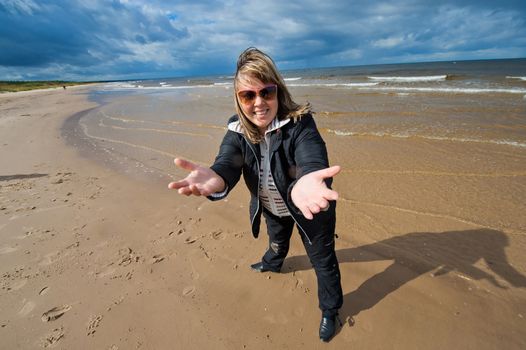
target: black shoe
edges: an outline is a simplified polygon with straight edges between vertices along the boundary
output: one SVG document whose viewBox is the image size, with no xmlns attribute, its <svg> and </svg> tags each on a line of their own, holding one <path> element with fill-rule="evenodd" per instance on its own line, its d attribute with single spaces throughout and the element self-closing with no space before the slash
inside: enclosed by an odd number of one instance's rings
<svg viewBox="0 0 526 350">
<path fill-rule="evenodd" d="M 319 334 L 320 339 L 324 342 L 328 342 L 332 337 L 334 334 L 336 330 L 336 316 L 334 315 L 332 316 L 323 316 L 320 323 Z"/>
<path fill-rule="evenodd" d="M 280 269 L 274 269 L 267 267 L 264 266 L 262 262 L 259 262 L 251 265 L 251 269 L 257 272 L 266 272 L 271 271 L 269 272 L 279 273 L 280 271 Z"/>
</svg>

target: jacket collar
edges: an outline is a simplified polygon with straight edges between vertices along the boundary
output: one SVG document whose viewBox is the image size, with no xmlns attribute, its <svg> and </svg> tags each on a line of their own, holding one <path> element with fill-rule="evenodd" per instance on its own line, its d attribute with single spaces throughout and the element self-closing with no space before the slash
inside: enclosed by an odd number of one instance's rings
<svg viewBox="0 0 526 350">
<path fill-rule="evenodd" d="M 274 119 L 269 125 L 265 133 L 266 134 L 281 128 L 289 122 L 290 122 L 290 118 L 289 118 L 282 120 L 278 120 L 278 118 L 274 118 Z M 240 134 L 245 135 L 244 130 L 239 120 L 240 119 L 233 121 L 228 124 L 228 130 L 230 130 Z"/>
</svg>

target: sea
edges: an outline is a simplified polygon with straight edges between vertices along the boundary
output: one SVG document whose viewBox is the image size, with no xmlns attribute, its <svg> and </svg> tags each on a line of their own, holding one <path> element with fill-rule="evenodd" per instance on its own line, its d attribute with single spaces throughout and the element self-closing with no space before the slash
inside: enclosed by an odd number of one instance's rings
<svg viewBox="0 0 526 350">
<path fill-rule="evenodd" d="M 504 59 L 496 60 L 458 61 L 298 69 L 281 71 L 295 102 L 311 104 L 315 113 L 316 122 L 324 138 L 337 139 L 339 144 L 358 138 L 412 140 L 424 140 L 459 144 L 480 144 L 504 147 L 510 152 L 526 150 L 526 59 Z M 226 129 L 226 120 L 234 114 L 233 73 L 220 75 L 120 81 L 101 84 L 91 92 L 90 98 L 100 106 L 70 120 L 65 129 L 71 143 L 127 173 L 140 173 L 165 179 L 174 173 L 172 157 L 184 157 L 203 164 L 211 163 Z"/>
</svg>

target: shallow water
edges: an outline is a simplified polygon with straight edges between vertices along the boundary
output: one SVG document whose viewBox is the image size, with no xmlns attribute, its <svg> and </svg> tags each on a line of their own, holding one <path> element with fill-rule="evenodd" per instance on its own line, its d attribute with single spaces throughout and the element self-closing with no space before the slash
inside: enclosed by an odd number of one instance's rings
<svg viewBox="0 0 526 350">
<path fill-rule="evenodd" d="M 513 233 L 526 233 L 526 221 L 520 213 L 526 212 L 526 84 L 514 60 L 514 66 L 506 72 L 502 67 L 482 69 L 480 61 L 472 64 L 477 68 L 454 69 L 453 73 L 432 65 L 424 69 L 425 64 L 404 71 L 399 67 L 368 68 L 352 74 L 345 69 L 286 73 L 287 84 L 297 103 L 310 101 L 316 113 L 316 122 L 327 144 L 332 164 L 340 164 L 344 169 L 335 182 L 344 206 L 360 203 L 427 215 Z M 206 78 L 109 84 L 91 95 L 102 104 L 79 119 L 77 137 L 85 141 L 85 150 L 106 164 L 132 176 L 164 186 L 173 178 L 181 178 L 186 174 L 173 166 L 173 157 L 183 157 L 205 165 L 212 163 L 226 128 L 226 121 L 234 113 L 231 77 Z"/>
</svg>

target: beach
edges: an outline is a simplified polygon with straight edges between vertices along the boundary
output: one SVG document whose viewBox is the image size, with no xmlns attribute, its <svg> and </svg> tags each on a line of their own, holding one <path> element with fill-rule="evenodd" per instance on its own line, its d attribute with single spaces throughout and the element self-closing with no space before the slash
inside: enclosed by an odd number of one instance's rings
<svg viewBox="0 0 526 350">
<path fill-rule="evenodd" d="M 526 162 L 525 100 L 522 93 L 488 90 L 451 96 L 450 91 L 405 89 L 392 90 L 389 84 L 358 90 L 319 86 L 291 77 L 291 90 L 300 102 L 310 101 L 316 112 L 315 119 L 328 148 L 331 164 L 340 164 L 343 170 L 333 181 L 338 192 L 336 249 L 340 265 L 345 302 L 339 314 L 343 325 L 328 345 L 318 339 L 319 319 L 316 278 L 296 230 L 281 274 L 256 274 L 248 266 L 258 261 L 268 246 L 264 226 L 258 240 L 251 236 L 248 212 L 248 192 L 241 182 L 226 199 L 218 203 L 201 198 L 187 198 L 167 189 L 167 182 L 185 175 L 173 166 L 172 157 L 184 157 L 203 164 L 211 164 L 226 129 L 226 120 L 233 114 L 231 85 L 218 83 L 212 88 L 195 83 L 191 88 L 129 92 L 98 85 L 0 95 L 0 255 L 1 259 L 0 320 L 1 349 L 55 348 L 60 349 L 431 349 L 526 349 Z"/>
</svg>

